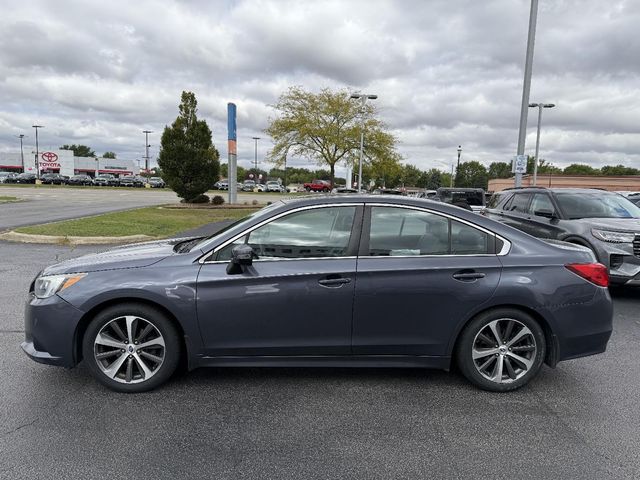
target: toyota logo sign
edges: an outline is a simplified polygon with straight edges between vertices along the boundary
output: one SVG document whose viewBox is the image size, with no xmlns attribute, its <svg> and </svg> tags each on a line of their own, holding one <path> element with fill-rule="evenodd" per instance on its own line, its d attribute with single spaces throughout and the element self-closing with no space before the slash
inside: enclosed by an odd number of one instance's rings
<svg viewBox="0 0 640 480">
<path fill-rule="evenodd" d="M 52 152 L 43 152 L 41 155 L 42 159 L 46 162 L 55 162 L 58 160 L 58 156 L 56 153 Z"/>
</svg>

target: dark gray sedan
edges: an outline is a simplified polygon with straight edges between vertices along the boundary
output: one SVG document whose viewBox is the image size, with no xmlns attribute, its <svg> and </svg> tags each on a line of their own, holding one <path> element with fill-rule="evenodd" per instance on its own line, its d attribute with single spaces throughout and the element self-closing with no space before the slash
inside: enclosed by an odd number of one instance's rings
<svg viewBox="0 0 640 480">
<path fill-rule="evenodd" d="M 553 367 L 560 361 L 604 352 L 612 330 L 612 309 L 606 267 L 596 263 L 588 249 L 563 243 L 546 243 L 502 224 L 450 205 L 415 198 L 354 195 L 279 201 L 209 238 L 170 240 L 128 246 L 59 263 L 43 270 L 31 284 L 26 310 L 26 339 L 21 348 L 35 361 L 72 368 L 83 359 L 96 379 L 116 391 L 137 392 L 151 389 L 168 380 L 182 360 L 191 369 L 204 366 L 264 366 L 419 367 L 449 369 L 454 361 L 469 381 L 486 390 L 507 391 L 521 387 L 535 376 L 544 362 Z"/>
</svg>

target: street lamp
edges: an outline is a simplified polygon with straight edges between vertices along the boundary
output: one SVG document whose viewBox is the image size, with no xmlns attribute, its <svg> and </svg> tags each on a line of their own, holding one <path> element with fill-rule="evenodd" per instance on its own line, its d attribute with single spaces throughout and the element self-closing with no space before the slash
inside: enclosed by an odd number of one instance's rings
<svg viewBox="0 0 640 480">
<path fill-rule="evenodd" d="M 362 164 L 363 160 L 364 138 L 364 113 L 365 105 L 367 100 L 374 100 L 378 98 L 377 95 L 371 94 L 363 94 L 355 93 L 350 96 L 351 99 L 355 99 L 360 100 L 361 104 L 361 128 L 360 151 L 358 177 L 358 193 L 362 193 Z"/>
<path fill-rule="evenodd" d="M 262 137 L 252 137 L 255 143 L 255 148 L 254 165 L 256 180 L 256 185 L 258 182 L 257 183 L 258 170 L 257 149 L 258 141 L 258 140 Z"/>
<path fill-rule="evenodd" d="M 25 170 L 24 158 L 23 149 L 23 138 L 25 138 L 25 134 L 21 134 L 16 137 L 20 139 L 20 146 L 21 158 L 22 172 L 26 171 Z"/>
<path fill-rule="evenodd" d="M 150 145 L 148 141 L 148 134 L 153 133 L 153 131 L 145 130 L 142 132 L 145 133 L 145 172 L 147 175 L 145 176 L 146 180 L 146 183 L 148 183 L 149 160 L 149 149 Z"/>
<path fill-rule="evenodd" d="M 460 161 L 462 149 L 461 145 L 459 145 L 457 149 L 457 159 L 456 176 L 456 178 L 459 172 Z M 453 177 L 452 180 L 453 182 Z"/>
<path fill-rule="evenodd" d="M 38 133 L 38 129 L 40 128 L 44 128 L 44 126 L 38 125 L 32 125 L 32 128 L 35 128 L 36 146 L 35 164 L 36 170 L 36 178 L 38 179 L 40 178 L 39 169 L 39 154 Z"/>
<path fill-rule="evenodd" d="M 535 153 L 535 157 L 533 179 L 533 186 L 535 186 L 537 182 L 537 173 L 539 158 L 539 152 L 540 130 L 541 126 L 542 110 L 545 108 L 551 108 L 555 107 L 555 104 L 531 103 L 529 105 L 530 108 L 539 108 L 538 116 L 537 133 Z"/>
</svg>

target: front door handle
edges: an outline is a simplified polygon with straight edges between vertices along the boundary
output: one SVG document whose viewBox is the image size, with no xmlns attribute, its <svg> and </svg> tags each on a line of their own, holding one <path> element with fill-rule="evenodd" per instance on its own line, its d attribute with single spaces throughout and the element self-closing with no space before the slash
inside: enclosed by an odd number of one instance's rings
<svg viewBox="0 0 640 480">
<path fill-rule="evenodd" d="M 330 277 L 319 280 L 318 281 L 319 284 L 325 287 L 334 288 L 340 287 L 345 284 L 351 283 L 351 278 L 336 277 L 330 276 Z"/>
<path fill-rule="evenodd" d="M 458 273 L 453 274 L 453 278 L 457 280 L 464 281 L 472 281 L 483 278 L 487 275 L 481 272 L 460 272 Z"/>
</svg>

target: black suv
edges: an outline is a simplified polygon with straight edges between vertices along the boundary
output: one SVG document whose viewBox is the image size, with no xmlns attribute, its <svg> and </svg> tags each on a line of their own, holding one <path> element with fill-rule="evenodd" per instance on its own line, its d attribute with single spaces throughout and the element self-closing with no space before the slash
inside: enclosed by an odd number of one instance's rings
<svg viewBox="0 0 640 480">
<path fill-rule="evenodd" d="M 503 190 L 492 197 L 483 214 L 539 238 L 559 240 L 581 245 L 591 249 L 598 261 L 609 268 L 611 283 L 618 284 L 640 285 L 640 208 L 617 193 L 594 189 L 581 189 L 529 187 L 525 188 Z"/>
<path fill-rule="evenodd" d="M 61 185 L 65 183 L 65 178 L 61 175 L 57 173 L 49 173 L 41 175 L 41 180 L 43 184 L 50 184 Z"/>
</svg>

